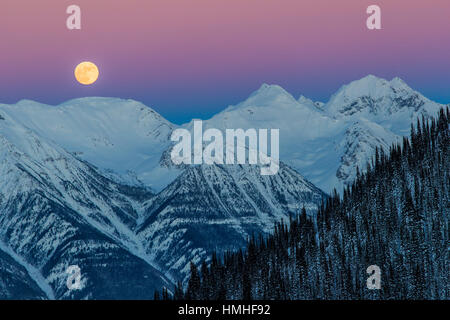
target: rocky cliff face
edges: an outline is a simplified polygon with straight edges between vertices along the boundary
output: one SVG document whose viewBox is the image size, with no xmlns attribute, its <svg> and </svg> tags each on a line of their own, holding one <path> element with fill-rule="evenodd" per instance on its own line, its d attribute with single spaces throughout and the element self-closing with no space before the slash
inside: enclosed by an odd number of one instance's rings
<svg viewBox="0 0 450 320">
<path fill-rule="evenodd" d="M 289 214 L 298 213 L 303 206 L 311 213 L 315 212 L 325 195 L 322 191 L 309 182 L 293 169 L 282 163 L 277 175 L 269 176 L 261 176 L 258 166 L 244 165 L 225 166 L 221 165 L 203 165 L 188 168 L 168 187 L 146 203 L 146 217 L 138 228 L 138 235 L 146 245 L 147 252 L 167 272 L 167 276 L 176 279 L 184 278 L 188 270 L 190 261 L 200 261 L 211 256 L 212 251 L 216 251 L 220 254 L 228 250 L 241 248 L 249 236 L 263 234 L 270 231 L 276 221 L 289 220 Z"/>
</svg>

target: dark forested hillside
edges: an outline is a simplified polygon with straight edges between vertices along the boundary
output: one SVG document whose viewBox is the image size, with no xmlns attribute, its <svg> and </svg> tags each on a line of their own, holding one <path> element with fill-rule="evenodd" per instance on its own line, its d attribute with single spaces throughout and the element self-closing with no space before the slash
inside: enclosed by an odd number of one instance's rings
<svg viewBox="0 0 450 320">
<path fill-rule="evenodd" d="M 450 173 L 449 140 L 449 109 L 441 111 L 438 118 L 431 121 L 423 119 L 413 126 L 410 139 L 405 138 L 402 145 L 393 145 L 386 155 L 383 150 L 377 150 L 375 158 L 363 173 L 358 172 L 356 181 L 340 196 L 335 193 L 321 207 L 316 215 L 310 216 L 304 211 L 290 221 L 278 223 L 270 237 L 249 239 L 246 250 L 225 254 L 222 260 L 214 255 L 209 266 L 204 262 L 199 271 L 192 263 L 190 280 L 185 291 L 179 283 L 174 292 L 174 299 L 409 299 L 449 299 L 449 253 L 448 231 Z M 365 284 L 369 275 L 366 271 L 369 265 L 377 265 L 381 271 L 381 289 L 369 290 Z M 169 297 L 165 289 L 162 297 Z"/>
</svg>

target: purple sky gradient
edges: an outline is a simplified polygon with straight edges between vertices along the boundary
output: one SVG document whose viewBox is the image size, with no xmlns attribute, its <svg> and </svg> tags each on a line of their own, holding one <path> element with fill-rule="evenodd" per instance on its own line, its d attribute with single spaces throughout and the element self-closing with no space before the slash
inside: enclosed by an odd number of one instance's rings
<svg viewBox="0 0 450 320">
<path fill-rule="evenodd" d="M 390 79 L 398 75 L 411 86 L 433 100 L 443 103 L 450 103 L 450 0 L 423 1 L 307 0 L 153 0 L 146 1 L 134 0 L 42 0 L 38 1 L 18 0 L 2 0 L 0 7 L 0 103 L 14 103 L 23 98 L 54 104 L 73 98 L 88 96 L 108 96 L 137 99 L 152 107 L 170 120 L 179 123 L 187 121 L 194 117 L 204 118 L 244 99 L 263 83 L 278 84 L 296 96 L 301 94 L 324 102 L 343 84 L 370 74 Z M 88 59 L 97 64 L 101 73 L 98 82 L 88 87 L 78 84 L 73 77 L 73 70 L 78 63 Z M 66 7 L 77 3 L 82 9 L 82 31 L 70 31 L 65 28 Z M 382 31 L 369 31 L 365 26 L 367 6 L 376 3 L 382 8 Z"/>
</svg>

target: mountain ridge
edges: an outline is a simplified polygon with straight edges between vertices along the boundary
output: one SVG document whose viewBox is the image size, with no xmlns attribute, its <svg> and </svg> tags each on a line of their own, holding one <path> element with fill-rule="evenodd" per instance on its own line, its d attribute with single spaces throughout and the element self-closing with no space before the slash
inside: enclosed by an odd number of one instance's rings
<svg viewBox="0 0 450 320">
<path fill-rule="evenodd" d="M 252 234 L 266 234 L 276 222 L 282 219 L 287 220 L 290 214 L 297 212 L 303 207 L 312 215 L 326 196 L 322 191 L 306 180 L 299 174 L 281 162 L 279 174 L 272 176 L 261 176 L 257 166 L 245 165 L 201 165 L 189 167 L 179 177 L 160 193 L 146 202 L 146 217 L 138 227 L 137 233 L 147 245 L 147 251 L 155 261 L 168 270 L 165 275 L 171 278 L 183 279 L 189 270 L 189 262 L 199 260 L 211 254 L 214 249 L 221 253 L 241 247 Z"/>
<path fill-rule="evenodd" d="M 31 277 L 37 270 L 52 289 L 55 298 L 152 298 L 148 288 L 167 286 L 187 276 L 190 260 L 199 261 L 215 250 L 219 252 L 240 248 L 252 233 L 263 234 L 276 222 L 305 207 L 312 215 L 326 196 L 334 188 L 339 189 L 353 182 L 357 169 L 364 171 L 365 163 L 374 155 L 376 148 L 387 148 L 407 135 L 413 118 L 422 115 L 427 119 L 439 106 L 411 89 L 401 79 L 383 80 L 372 76 L 362 80 L 354 91 L 347 86 L 326 104 L 316 103 L 306 98 L 296 99 L 280 86 L 265 84 L 242 103 L 230 107 L 203 122 L 204 128 L 280 129 L 280 172 L 274 176 L 261 176 L 257 165 L 204 165 L 179 167 L 170 165 L 171 133 L 176 128 L 192 129 L 192 122 L 179 126 L 172 124 L 152 109 L 134 100 L 95 97 L 70 100 L 57 107 L 23 100 L 14 105 L 0 105 L 0 208 L 0 240 L 9 251 L 0 250 L 0 270 L 20 270 L 21 276 L 14 280 L 18 288 L 25 288 L 35 297 L 54 297 L 35 285 L 43 280 L 38 276 Z M 69 264 L 79 264 L 86 275 L 81 292 L 67 292 L 64 271 Z M 115 272 L 126 275 L 128 269 L 134 271 L 131 276 L 110 284 L 104 274 Z M 369 97 L 360 87 L 367 89 L 367 83 L 381 84 L 382 88 Z M 21 266 L 11 261 L 11 253 L 24 261 Z M 12 296 L 15 288 L 5 289 Z"/>
<path fill-rule="evenodd" d="M 366 119 L 383 127 L 397 136 L 408 136 L 410 124 L 420 114 L 431 117 L 442 105 L 431 101 L 410 87 L 397 76 L 390 81 L 371 75 L 342 86 L 326 103 L 317 103 L 303 96 L 297 99 L 279 85 L 264 84 L 241 103 L 226 108 L 209 119 L 204 120 L 205 127 L 215 127 L 223 130 L 227 128 L 280 128 L 281 159 L 301 173 L 318 186 L 328 192 L 335 188 L 339 189 L 350 182 L 337 177 L 337 172 L 343 155 L 337 150 L 344 140 L 347 128 L 360 119 Z M 161 165 L 161 156 L 171 147 L 170 134 L 176 128 L 191 128 L 192 122 L 179 126 L 172 123 L 149 107 L 132 99 L 91 97 L 70 100 L 55 107 L 23 100 L 12 106 L 0 105 L 0 112 L 6 112 L 26 126 L 53 140 L 70 152 L 98 167 L 106 175 L 123 183 L 150 187 L 155 192 L 159 192 L 177 177 L 182 172 L 175 166 Z M 315 150 L 324 144 L 328 145 L 327 155 L 318 154 Z M 373 156 L 374 150 L 367 150 L 366 160 Z M 109 122 L 114 124 L 108 128 L 103 125 Z M 33 119 L 22 117 L 28 113 Z M 323 171 L 324 166 L 333 169 Z M 313 158 L 318 159 L 315 167 Z M 32 108 L 40 108 L 38 113 Z M 78 116 L 82 121 L 74 121 Z M 77 135 L 67 135 L 77 131 Z"/>
</svg>

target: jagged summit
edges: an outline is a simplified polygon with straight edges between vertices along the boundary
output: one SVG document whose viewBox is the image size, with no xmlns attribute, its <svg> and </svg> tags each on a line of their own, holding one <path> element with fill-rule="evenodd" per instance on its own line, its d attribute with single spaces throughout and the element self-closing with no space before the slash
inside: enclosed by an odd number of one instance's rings
<svg viewBox="0 0 450 320">
<path fill-rule="evenodd" d="M 330 99 L 328 103 L 324 107 L 328 114 L 334 117 L 346 117 L 360 114 L 368 117 L 377 116 L 378 118 L 389 117 L 398 112 L 407 112 L 411 113 L 422 111 L 431 114 L 435 113 L 441 106 L 431 101 L 407 85 L 402 79 L 395 77 L 391 81 L 371 75 L 350 83 L 341 87 Z"/>
<path fill-rule="evenodd" d="M 367 76 L 344 85 L 334 94 L 333 94 L 328 103 L 329 104 L 344 98 L 348 99 L 363 96 L 379 96 L 387 93 L 391 88 L 396 86 L 400 82 L 405 83 L 399 78 L 394 78 L 391 82 L 385 79 L 372 75 L 367 75 Z"/>
<path fill-rule="evenodd" d="M 290 213 L 298 213 L 303 206 L 312 214 L 317 210 L 318 206 L 325 197 L 324 193 L 291 168 L 280 162 L 280 172 L 275 176 L 261 176 L 258 166 L 246 165 L 201 165 L 188 167 L 178 178 L 159 194 L 146 203 L 146 218 L 138 228 L 138 234 L 148 246 L 147 251 L 167 272 L 166 276 L 184 277 L 189 269 L 189 262 L 207 258 L 214 250 L 221 254 L 227 249 L 241 247 L 252 234 L 260 234 L 269 231 L 274 223 L 282 219 L 287 220 Z"/>
</svg>

